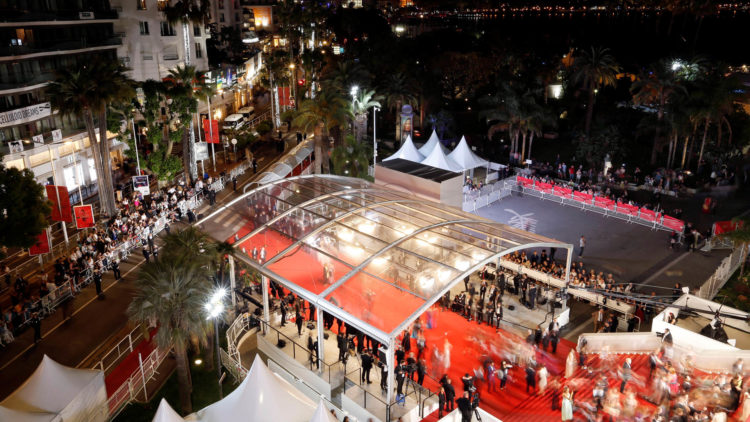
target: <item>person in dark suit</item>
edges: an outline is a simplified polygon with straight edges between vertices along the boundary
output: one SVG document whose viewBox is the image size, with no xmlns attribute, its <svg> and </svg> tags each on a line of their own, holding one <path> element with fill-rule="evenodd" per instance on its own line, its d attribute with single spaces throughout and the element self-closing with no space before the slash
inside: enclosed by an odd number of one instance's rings
<svg viewBox="0 0 750 422">
<path fill-rule="evenodd" d="M 299 308 L 296 310 L 295 317 L 295 323 L 297 327 L 298 331 L 298 335 L 301 336 L 302 327 L 303 327 L 304 318 L 300 309 Z"/>
<path fill-rule="evenodd" d="M 280 326 L 283 327 L 285 326 L 288 309 L 288 308 L 287 304 L 285 300 L 281 300 L 280 303 L 281 318 L 281 322 Z"/>
<path fill-rule="evenodd" d="M 550 336 L 551 354 L 556 354 L 557 347 L 559 342 L 559 335 L 557 330 L 553 330 L 555 331 L 551 331 Z"/>
<path fill-rule="evenodd" d="M 627 383 L 630 380 L 631 376 L 631 358 L 627 358 L 624 363 L 622 367 L 622 371 L 621 375 L 622 381 L 620 387 L 620 393 L 623 393 Z"/>
<path fill-rule="evenodd" d="M 361 382 L 366 382 L 371 385 L 370 376 L 370 372 L 372 368 L 373 364 L 373 357 L 370 355 L 369 350 L 365 349 L 361 356 L 362 373 L 361 378 Z"/>
<path fill-rule="evenodd" d="M 387 366 L 384 362 L 379 360 L 377 364 L 378 366 L 381 370 L 381 380 L 380 385 L 383 392 L 387 391 L 387 383 L 388 373 Z"/>
<path fill-rule="evenodd" d="M 404 383 L 406 378 L 405 370 L 401 362 L 395 369 L 395 376 L 397 384 L 397 401 L 404 395 L 403 390 Z"/>
<path fill-rule="evenodd" d="M 93 279 L 95 286 L 96 292 L 98 299 L 103 299 L 102 292 L 102 277 L 101 270 L 97 267 L 94 271 Z"/>
<path fill-rule="evenodd" d="M 446 400 L 445 411 L 448 412 L 452 411 L 454 408 L 455 389 L 452 384 L 450 379 L 446 377 L 445 383 L 443 386 L 446 396 Z"/>
<path fill-rule="evenodd" d="M 36 313 L 33 313 L 31 318 L 29 322 L 32 327 L 34 331 L 34 344 L 35 344 L 41 341 L 42 337 L 41 336 L 41 319 L 38 313 L 34 312 Z"/>
<path fill-rule="evenodd" d="M 662 341 L 663 344 L 671 346 L 673 343 L 673 338 L 671 333 L 669 329 L 667 328 L 666 327 Z"/>
<path fill-rule="evenodd" d="M 537 288 L 535 284 L 532 284 L 528 292 L 528 304 L 529 308 L 533 310 L 535 308 L 536 302 L 537 292 Z"/>
<path fill-rule="evenodd" d="M 485 280 L 483 280 L 480 287 L 480 303 L 483 303 L 485 298 L 486 293 L 488 288 L 487 281 Z"/>
<path fill-rule="evenodd" d="M 526 391 L 528 394 L 530 389 L 533 394 L 536 390 L 536 373 L 534 369 L 531 365 L 527 365 L 525 370 L 526 378 Z"/>
<path fill-rule="evenodd" d="M 443 410 L 446 405 L 446 395 L 445 391 L 443 387 L 440 387 L 438 395 L 439 404 L 438 415 L 438 419 L 442 419 L 443 415 Z"/>
<path fill-rule="evenodd" d="M 417 377 L 417 382 L 420 386 L 423 385 L 424 380 L 426 373 L 426 364 L 424 359 L 420 359 L 417 363 L 416 369 Z"/>
<path fill-rule="evenodd" d="M 462 397 L 456 400 L 456 404 L 461 414 L 461 422 L 471 422 L 472 410 L 471 402 L 469 393 L 467 390 L 462 396 Z"/>
<path fill-rule="evenodd" d="M 345 361 L 345 356 L 347 348 L 347 343 L 346 338 L 343 333 L 344 332 L 339 332 L 337 336 L 337 344 L 339 351 L 338 361 Z"/>
</svg>

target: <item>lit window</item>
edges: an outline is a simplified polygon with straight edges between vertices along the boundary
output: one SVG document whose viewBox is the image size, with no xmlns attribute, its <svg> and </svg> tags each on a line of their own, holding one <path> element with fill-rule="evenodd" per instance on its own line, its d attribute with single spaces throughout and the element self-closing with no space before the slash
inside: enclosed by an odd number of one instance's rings
<svg viewBox="0 0 750 422">
<path fill-rule="evenodd" d="M 146 4 L 146 0 L 136 0 L 137 6 L 137 10 L 147 10 Z"/>
</svg>

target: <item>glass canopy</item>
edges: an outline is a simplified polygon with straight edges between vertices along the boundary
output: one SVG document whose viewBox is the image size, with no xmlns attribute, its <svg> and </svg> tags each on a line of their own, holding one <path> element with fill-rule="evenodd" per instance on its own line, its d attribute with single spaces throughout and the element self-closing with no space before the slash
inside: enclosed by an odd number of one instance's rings
<svg viewBox="0 0 750 422">
<path fill-rule="evenodd" d="M 394 337 L 458 282 L 488 262 L 494 262 L 501 256 L 519 249 L 531 247 L 572 247 L 549 238 L 490 221 L 448 206 L 419 198 L 362 180 L 329 175 L 307 175 L 277 181 L 258 187 L 210 215 L 200 222 L 229 222 L 228 231 L 210 233 L 215 237 L 233 242 L 241 258 L 262 273 L 325 310 L 343 318 L 371 335 L 382 340 Z"/>
</svg>

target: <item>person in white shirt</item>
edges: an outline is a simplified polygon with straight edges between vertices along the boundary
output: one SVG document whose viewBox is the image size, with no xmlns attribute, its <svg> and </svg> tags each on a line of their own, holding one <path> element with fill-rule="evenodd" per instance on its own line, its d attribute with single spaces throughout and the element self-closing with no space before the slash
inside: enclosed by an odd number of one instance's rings
<svg viewBox="0 0 750 422">
<path fill-rule="evenodd" d="M 582 258 L 586 244 L 586 240 L 584 236 L 582 235 L 579 240 L 579 252 L 578 257 L 581 258 Z"/>
</svg>

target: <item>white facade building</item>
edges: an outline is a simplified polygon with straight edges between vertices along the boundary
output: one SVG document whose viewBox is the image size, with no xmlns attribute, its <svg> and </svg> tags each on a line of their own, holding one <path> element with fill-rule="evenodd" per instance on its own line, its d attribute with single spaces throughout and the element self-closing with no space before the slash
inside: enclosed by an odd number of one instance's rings
<svg viewBox="0 0 750 422">
<path fill-rule="evenodd" d="M 167 2 L 159 0 L 112 0 L 113 5 L 119 12 L 119 19 L 114 25 L 114 30 L 122 39 L 122 44 L 118 49 L 118 56 L 130 70 L 130 75 L 135 81 L 160 80 L 167 76 L 170 70 L 185 63 L 185 39 L 183 30 L 187 29 L 187 40 L 190 52 L 190 64 L 200 71 L 208 71 L 208 62 L 205 39 L 211 36 L 204 25 L 189 23 L 185 25 L 178 23 L 172 25 L 168 23 L 162 11 Z"/>
</svg>

